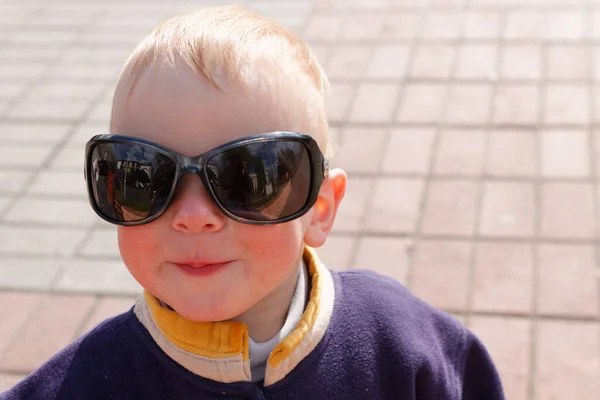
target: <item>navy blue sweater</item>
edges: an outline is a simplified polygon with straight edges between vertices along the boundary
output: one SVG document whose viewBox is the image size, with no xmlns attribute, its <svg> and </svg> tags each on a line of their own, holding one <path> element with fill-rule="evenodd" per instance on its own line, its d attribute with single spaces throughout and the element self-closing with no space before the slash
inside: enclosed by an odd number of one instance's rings
<svg viewBox="0 0 600 400">
<path fill-rule="evenodd" d="M 207 379 L 190 372 L 165 354 L 131 310 L 106 321 L 56 355 L 14 388 L 0 395 L 1 400 L 34 399 L 103 399 L 191 399 L 374 399 L 495 400 L 504 399 L 499 377 L 488 354 L 480 342 L 456 320 L 422 302 L 396 281 L 368 271 L 348 271 L 340 273 L 332 272 L 335 294 L 333 313 L 325 335 L 319 343 L 284 379 L 265 387 L 249 382 L 222 383 Z"/>
</svg>

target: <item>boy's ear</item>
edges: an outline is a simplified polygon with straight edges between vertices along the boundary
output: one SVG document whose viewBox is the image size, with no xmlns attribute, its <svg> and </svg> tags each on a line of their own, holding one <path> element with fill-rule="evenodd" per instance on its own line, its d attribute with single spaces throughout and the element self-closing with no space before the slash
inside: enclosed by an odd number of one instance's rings
<svg viewBox="0 0 600 400">
<path fill-rule="evenodd" d="M 310 224 L 305 234 L 304 239 L 305 244 L 311 247 L 319 247 L 324 244 L 333 226 L 335 219 L 338 207 L 345 194 L 347 178 L 346 173 L 340 169 L 332 169 L 329 173 L 328 177 L 323 181 L 318 198 L 314 206 Z"/>
</svg>

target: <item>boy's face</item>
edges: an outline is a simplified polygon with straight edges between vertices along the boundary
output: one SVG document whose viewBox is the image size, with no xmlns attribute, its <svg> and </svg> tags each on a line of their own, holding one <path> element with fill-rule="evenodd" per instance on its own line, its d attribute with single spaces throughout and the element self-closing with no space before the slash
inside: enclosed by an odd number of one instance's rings
<svg viewBox="0 0 600 400">
<path fill-rule="evenodd" d="M 144 225 L 118 228 L 119 247 L 126 266 L 141 285 L 188 319 L 199 321 L 219 321 L 236 317 L 264 299 L 277 296 L 277 292 L 294 286 L 305 240 L 308 245 L 321 245 L 331 226 L 315 217 L 315 207 L 302 217 L 287 223 L 265 226 L 243 224 L 229 219 L 212 202 L 197 175 L 186 175 L 180 184 L 179 191 L 167 211 L 159 219 Z M 117 88 L 112 132 L 146 139 L 188 156 L 196 156 L 229 141 L 254 134 L 283 130 L 303 131 L 302 122 L 295 121 L 294 112 L 299 106 L 291 95 L 286 105 L 274 100 L 260 91 L 252 92 L 252 100 L 244 89 L 226 88 L 224 93 L 218 91 L 185 65 L 152 72 L 144 71 L 123 109 L 126 92 L 121 84 Z M 180 264 L 226 263 L 202 268 Z M 285 91 L 293 91 L 294 87 L 286 87 Z"/>
</svg>

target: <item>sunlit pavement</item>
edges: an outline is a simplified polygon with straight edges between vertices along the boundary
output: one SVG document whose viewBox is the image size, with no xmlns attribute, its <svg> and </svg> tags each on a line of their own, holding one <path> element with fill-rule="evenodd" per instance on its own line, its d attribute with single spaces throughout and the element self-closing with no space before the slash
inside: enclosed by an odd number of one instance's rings
<svg viewBox="0 0 600 400">
<path fill-rule="evenodd" d="M 330 76 L 334 95 L 329 107 L 332 130 L 338 135 L 340 146 L 334 163 L 349 172 L 349 187 L 331 238 L 320 254 L 331 269 L 369 268 L 397 278 L 423 299 L 453 314 L 482 338 L 500 370 L 509 399 L 600 399 L 600 341 L 598 253 L 598 199 L 600 90 L 600 0 L 428 0 L 402 0 L 272 1 L 243 1 L 245 6 L 278 19 L 308 40 Z M 140 289 L 120 261 L 114 228 L 96 218 L 87 202 L 82 170 L 83 146 L 91 135 L 106 132 L 114 84 L 122 63 L 138 41 L 160 21 L 209 3 L 141 1 L 1 1 L 0 9 L 0 305 L 0 390 L 7 388 L 69 342 L 105 318 L 129 308 Z"/>
</svg>

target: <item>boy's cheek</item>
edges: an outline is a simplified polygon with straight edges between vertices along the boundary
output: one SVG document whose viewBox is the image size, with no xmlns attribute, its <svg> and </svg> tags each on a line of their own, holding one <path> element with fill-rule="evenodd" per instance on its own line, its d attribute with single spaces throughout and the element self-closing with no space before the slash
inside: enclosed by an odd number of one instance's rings
<svg viewBox="0 0 600 400">
<path fill-rule="evenodd" d="M 156 245 L 156 241 L 151 231 L 150 232 L 144 224 L 140 226 L 118 226 L 117 229 L 118 244 L 121 255 L 126 263 L 133 259 L 144 258 L 155 254 Z"/>
</svg>

